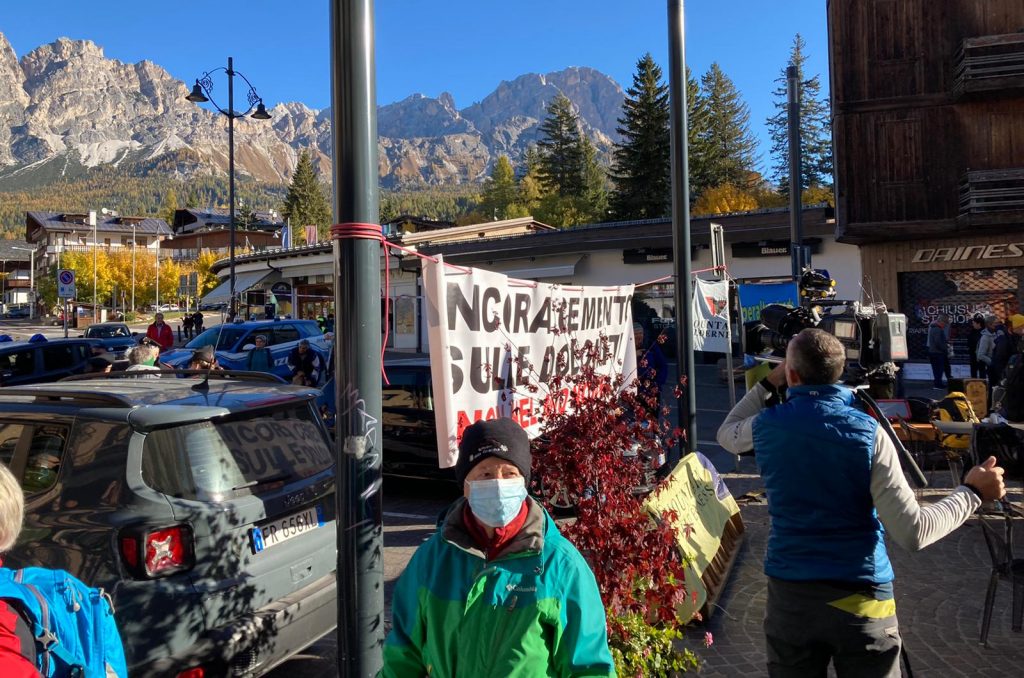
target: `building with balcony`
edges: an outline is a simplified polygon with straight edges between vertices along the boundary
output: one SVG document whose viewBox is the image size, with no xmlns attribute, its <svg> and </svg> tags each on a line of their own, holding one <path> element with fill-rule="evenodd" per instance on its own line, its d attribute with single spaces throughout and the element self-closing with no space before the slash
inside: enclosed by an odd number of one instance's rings
<svg viewBox="0 0 1024 678">
<path fill-rule="evenodd" d="M 26 306 L 32 302 L 32 277 L 30 268 L 32 256 L 32 249 L 27 242 L 19 240 L 0 240 L 0 313 L 6 312 L 13 307 Z"/>
<path fill-rule="evenodd" d="M 156 253 L 160 251 L 160 246 L 171 237 L 172 231 L 163 219 L 151 217 L 135 217 L 95 214 L 95 228 L 91 222 L 89 212 L 71 213 L 39 212 L 26 212 L 26 238 L 28 245 L 35 252 L 35 276 L 48 275 L 54 265 L 59 267 L 62 254 L 69 252 L 92 252 L 96 247 L 111 251 L 124 248 L 130 251 L 132 247 L 145 248 L 146 252 Z"/>
<path fill-rule="evenodd" d="M 230 215 L 227 209 L 204 209 L 188 208 L 176 210 L 173 224 L 174 240 L 163 244 L 175 261 L 195 261 L 201 252 L 213 252 L 228 258 L 230 250 Z M 236 254 L 261 251 L 286 245 L 288 238 L 286 225 L 276 211 L 262 212 L 250 212 L 236 211 Z"/>
<path fill-rule="evenodd" d="M 952 315 L 956 362 L 967 362 L 966 335 L 972 313 L 990 311 L 1003 318 L 1024 308 L 1024 122 L 1024 4 L 1021 0 L 827 0 L 835 166 L 837 235 L 840 241 L 859 245 L 865 290 L 908 316 L 911 358 L 924 359 L 927 323 L 941 311 Z"/>
</svg>

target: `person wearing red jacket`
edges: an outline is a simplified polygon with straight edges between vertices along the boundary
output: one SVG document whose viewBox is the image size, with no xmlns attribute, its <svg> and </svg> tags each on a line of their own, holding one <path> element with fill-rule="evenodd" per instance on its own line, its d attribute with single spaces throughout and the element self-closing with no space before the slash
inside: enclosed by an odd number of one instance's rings
<svg viewBox="0 0 1024 678">
<path fill-rule="evenodd" d="M 174 343 L 173 333 L 169 325 L 164 322 L 164 317 L 162 313 L 156 313 L 154 322 L 148 327 L 146 336 L 156 342 L 159 346 L 161 352 L 166 351 L 173 347 Z"/>
</svg>

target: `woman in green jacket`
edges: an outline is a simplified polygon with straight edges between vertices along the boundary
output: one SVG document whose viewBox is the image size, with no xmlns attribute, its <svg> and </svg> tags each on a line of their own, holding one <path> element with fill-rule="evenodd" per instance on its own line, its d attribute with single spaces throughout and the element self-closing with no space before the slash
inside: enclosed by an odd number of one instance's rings
<svg viewBox="0 0 1024 678">
<path fill-rule="evenodd" d="M 466 493 L 449 508 L 436 533 L 416 551 L 396 585 L 392 603 L 392 629 L 384 646 L 384 678 L 456 678 L 537 678 L 543 676 L 615 676 L 608 644 L 604 609 L 594 576 L 576 548 L 566 540 L 543 508 L 527 496 L 531 459 L 527 435 L 511 418 L 476 423 L 465 429 L 455 473 Z"/>
</svg>

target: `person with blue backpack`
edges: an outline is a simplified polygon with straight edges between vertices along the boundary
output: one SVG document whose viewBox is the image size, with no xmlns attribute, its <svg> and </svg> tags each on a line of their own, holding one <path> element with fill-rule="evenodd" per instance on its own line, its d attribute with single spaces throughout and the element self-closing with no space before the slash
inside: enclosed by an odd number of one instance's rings
<svg viewBox="0 0 1024 678">
<path fill-rule="evenodd" d="M 11 678 L 38 676 L 45 678 L 127 678 L 126 661 L 110 598 L 102 589 L 91 588 L 66 571 L 34 567 L 13 570 L 3 566 L 0 559 L 0 677 Z M 15 478 L 5 465 L 0 464 L 0 558 L 16 543 L 24 516 L 23 493 Z"/>
</svg>

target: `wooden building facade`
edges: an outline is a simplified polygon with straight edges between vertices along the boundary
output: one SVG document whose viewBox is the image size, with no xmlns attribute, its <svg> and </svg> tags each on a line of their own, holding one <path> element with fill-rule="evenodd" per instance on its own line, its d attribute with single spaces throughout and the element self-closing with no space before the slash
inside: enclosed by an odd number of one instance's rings
<svg viewBox="0 0 1024 678">
<path fill-rule="evenodd" d="M 1020 288 L 1024 267 L 1024 0 L 828 0 L 828 15 L 838 240 L 860 245 L 865 289 L 908 316 L 912 358 L 920 358 L 927 324 L 939 311 L 952 314 L 959 362 L 967 362 L 965 338 L 969 317 L 976 312 L 993 312 L 1001 316 L 1022 311 Z"/>
</svg>

